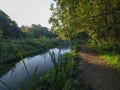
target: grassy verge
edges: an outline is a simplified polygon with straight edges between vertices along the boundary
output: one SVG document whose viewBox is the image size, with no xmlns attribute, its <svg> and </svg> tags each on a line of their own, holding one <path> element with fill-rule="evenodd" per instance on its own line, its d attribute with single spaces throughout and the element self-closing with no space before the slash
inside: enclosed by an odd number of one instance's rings
<svg viewBox="0 0 120 90">
<path fill-rule="evenodd" d="M 118 46 L 116 50 L 115 48 L 114 50 L 115 46 L 107 48 L 106 46 L 106 48 L 102 46 L 97 45 L 88 41 L 83 41 L 84 43 L 85 44 L 89 47 L 98 52 L 99 56 L 104 60 L 111 66 L 119 71 L 120 71 L 120 50 Z"/>
<path fill-rule="evenodd" d="M 38 53 L 42 53 L 50 49 L 51 48 L 58 46 L 58 45 L 60 41 L 61 40 L 53 39 L 49 39 L 44 37 L 42 38 L 36 39 L 32 39 L 16 40 L 0 40 L 0 70 L 3 70 L 1 69 L 5 67 L 5 66 L 15 62 L 21 59 L 19 55 L 18 56 L 18 52 L 21 52 L 22 56 L 24 57 L 32 55 Z"/>
</svg>

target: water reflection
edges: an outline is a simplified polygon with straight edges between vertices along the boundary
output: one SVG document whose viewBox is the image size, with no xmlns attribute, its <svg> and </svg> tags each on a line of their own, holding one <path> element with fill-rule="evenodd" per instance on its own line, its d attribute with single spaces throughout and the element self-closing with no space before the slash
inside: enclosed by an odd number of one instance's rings
<svg viewBox="0 0 120 90">
<path fill-rule="evenodd" d="M 31 76 L 34 71 L 37 66 L 38 68 L 36 81 L 34 82 L 38 82 L 38 80 L 39 76 L 43 74 L 53 66 L 51 60 L 51 56 L 50 58 L 49 52 L 50 52 L 54 51 L 56 59 L 57 58 L 58 58 L 59 49 L 55 48 L 56 49 L 51 49 L 47 52 L 42 54 L 31 57 L 28 57 L 24 59 L 24 63 L 25 62 L 27 67 L 29 71 L 29 73 Z M 22 85 L 24 88 L 25 90 L 25 88 L 28 84 L 28 80 L 29 82 L 27 75 L 25 71 L 24 66 L 22 61 L 19 61 L 19 62 L 15 64 L 13 68 L 12 68 L 5 74 L 0 77 L 0 80 L 4 81 L 6 83 L 10 86 L 12 90 L 17 90 L 19 85 Z M 69 49 L 61 49 L 61 54 L 63 54 L 67 52 L 70 52 L 71 51 L 70 47 Z M 7 90 L 7 89 L 4 85 L 0 83 L 0 90 Z"/>
</svg>

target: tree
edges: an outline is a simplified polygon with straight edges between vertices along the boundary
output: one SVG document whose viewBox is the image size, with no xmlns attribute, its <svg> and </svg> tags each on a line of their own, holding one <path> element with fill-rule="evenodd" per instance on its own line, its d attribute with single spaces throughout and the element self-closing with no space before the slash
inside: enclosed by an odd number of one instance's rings
<svg viewBox="0 0 120 90">
<path fill-rule="evenodd" d="M 0 31 L 0 38 L 4 37 L 3 36 L 3 33 L 1 29 Z"/>
<path fill-rule="evenodd" d="M 64 39 L 71 39 L 77 36 L 77 35 L 81 35 L 79 33 L 83 32 L 87 32 L 93 40 L 97 42 L 98 43 L 102 43 L 102 44 L 107 46 L 110 44 L 118 44 L 120 41 L 120 14 L 120 0 L 54 0 L 56 4 L 51 4 L 51 7 L 52 15 L 50 18 L 49 22 L 53 24 L 52 29 L 56 30 L 57 33 L 58 31 L 58 35 Z"/>
<path fill-rule="evenodd" d="M 29 27 L 30 26 L 22 26 L 21 29 L 22 27 L 22 32 L 24 32 L 25 37 L 30 38 L 35 38 L 46 37 L 53 38 L 51 37 L 56 37 L 56 35 L 49 31 L 48 32 L 48 28 L 46 27 L 42 27 L 42 26 L 38 24 L 38 25 L 33 24 Z"/>
<path fill-rule="evenodd" d="M 20 28 L 19 29 L 15 21 L 12 21 L 9 16 L 2 11 L 0 9 L 0 29 L 3 34 L 3 38 L 7 38 L 5 39 L 10 38 L 20 38 L 21 37 L 21 33 Z"/>
</svg>

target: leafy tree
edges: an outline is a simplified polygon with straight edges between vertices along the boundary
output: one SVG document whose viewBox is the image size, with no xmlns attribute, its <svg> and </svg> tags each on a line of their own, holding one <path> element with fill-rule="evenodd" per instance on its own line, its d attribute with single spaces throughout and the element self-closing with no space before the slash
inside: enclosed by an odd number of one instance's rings
<svg viewBox="0 0 120 90">
<path fill-rule="evenodd" d="M 24 32 L 24 36 L 27 38 L 34 38 L 47 37 L 51 37 L 49 38 L 53 37 L 56 37 L 56 34 L 53 34 L 53 33 L 49 31 L 47 27 L 42 27 L 42 26 L 38 24 L 38 25 L 33 24 L 29 27 L 30 26 L 22 26 L 21 29 L 22 27 L 22 32 Z"/>
<path fill-rule="evenodd" d="M 5 39 L 10 38 L 20 38 L 21 37 L 21 33 L 20 28 L 19 29 L 15 21 L 12 21 L 8 15 L 6 14 L 1 10 L 0 11 L 0 29 L 2 33 L 3 31 L 3 38 L 7 38 Z"/>
<path fill-rule="evenodd" d="M 71 39 L 81 34 L 78 34 L 82 32 L 87 32 L 90 36 L 95 42 L 100 43 L 107 46 L 111 44 L 115 44 L 120 45 L 120 24 L 120 4 L 120 0 L 54 0 L 55 4 L 51 4 L 51 7 L 52 15 L 49 20 L 50 23 L 52 23 L 52 29 L 53 29 L 58 33 L 59 37 L 61 37 L 64 39 Z"/>
</svg>

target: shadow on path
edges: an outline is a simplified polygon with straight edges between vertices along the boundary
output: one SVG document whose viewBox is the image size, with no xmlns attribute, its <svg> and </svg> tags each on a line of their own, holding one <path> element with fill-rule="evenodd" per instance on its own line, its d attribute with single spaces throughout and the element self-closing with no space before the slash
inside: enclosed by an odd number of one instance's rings
<svg viewBox="0 0 120 90">
<path fill-rule="evenodd" d="M 90 85 L 93 90 L 120 90 L 120 73 L 115 70 L 108 65 L 106 63 L 104 60 L 100 59 L 96 52 L 95 52 L 89 48 L 84 45 L 81 44 L 80 47 L 81 45 L 81 49 L 78 53 L 81 59 L 79 61 L 78 68 L 81 72 L 82 70 L 82 73 L 87 84 L 88 83 Z"/>
</svg>

